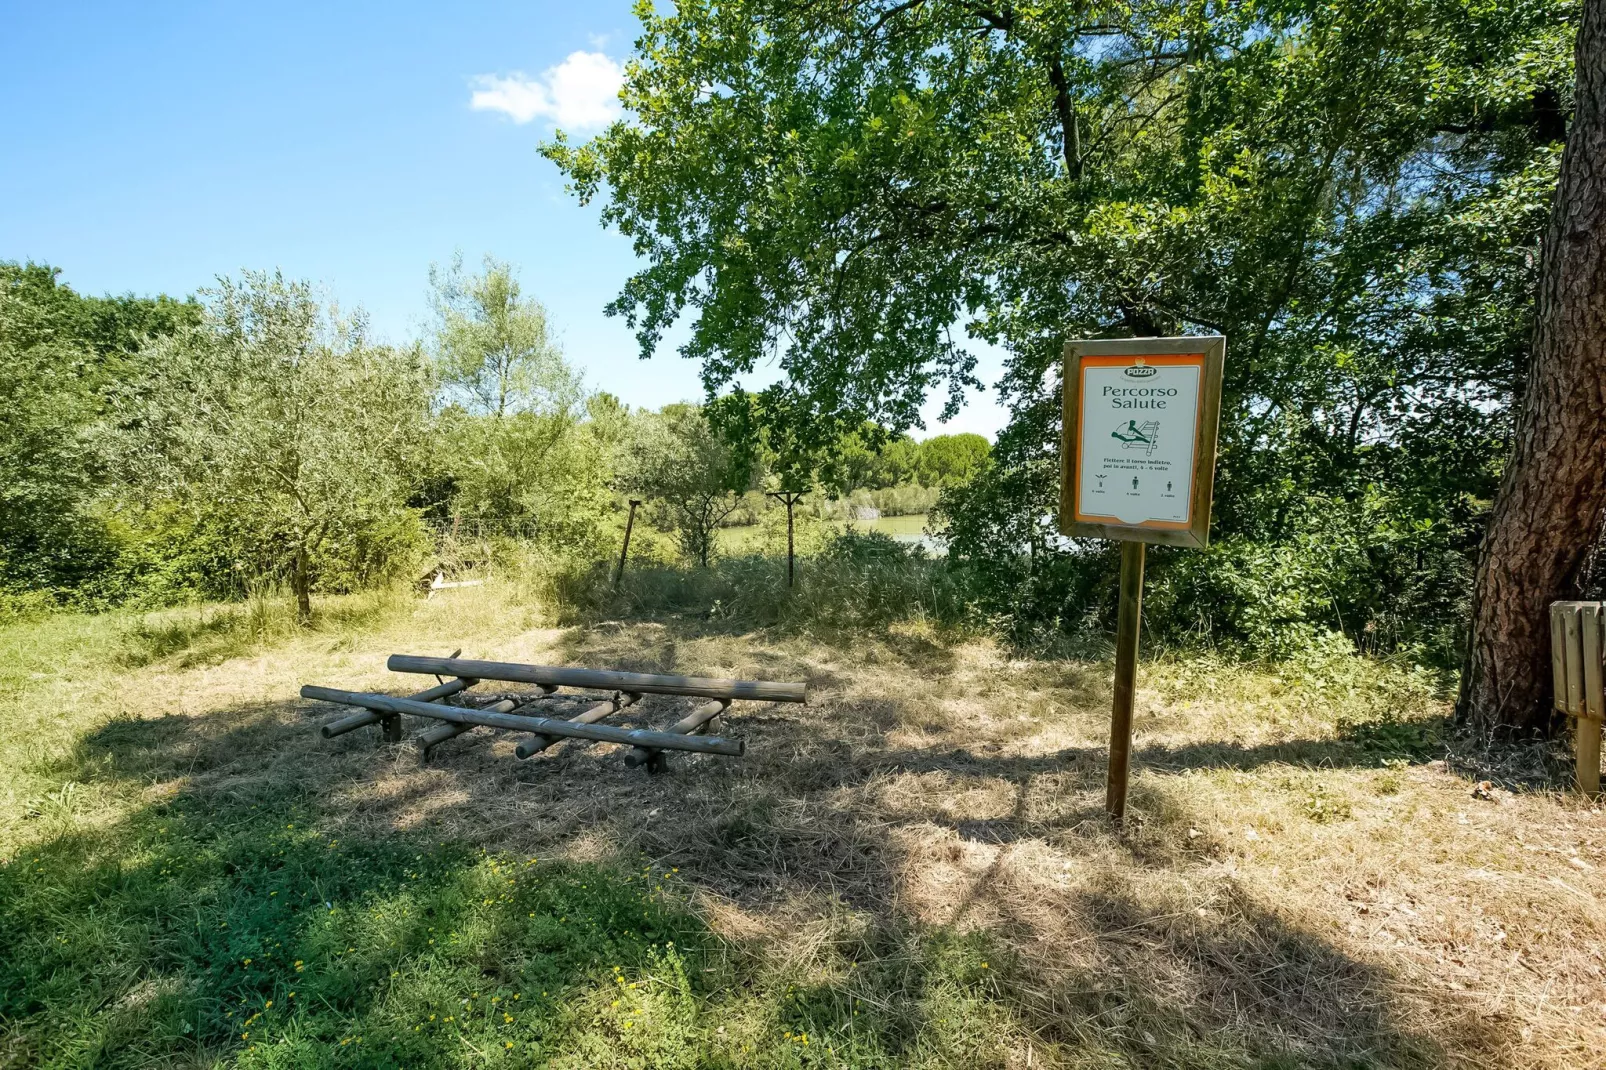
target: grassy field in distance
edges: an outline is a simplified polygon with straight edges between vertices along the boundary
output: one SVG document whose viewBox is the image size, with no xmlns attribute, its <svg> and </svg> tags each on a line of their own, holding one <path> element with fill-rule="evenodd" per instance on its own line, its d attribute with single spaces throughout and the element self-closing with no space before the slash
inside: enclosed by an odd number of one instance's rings
<svg viewBox="0 0 1606 1070">
<path fill-rule="evenodd" d="M 879 532 L 894 537 L 917 537 L 924 534 L 929 518 L 925 513 L 912 515 L 884 516 L 871 520 L 853 520 L 846 525 L 858 530 Z M 725 527 L 718 530 L 718 546 L 723 553 L 732 555 L 759 552 L 762 544 L 762 525 L 753 524 Z"/>
<path fill-rule="evenodd" d="M 1164 657 L 1141 665 L 1130 837 L 1112 836 L 1102 814 L 1110 667 L 1101 657 L 1036 658 L 914 621 L 836 639 L 682 616 L 553 627 L 554 612 L 504 579 L 423 601 L 397 592 L 319 600 L 315 626 L 297 629 L 279 603 L 42 619 L 0 630 L 0 1067 L 464 1067 L 1598 1067 L 1606 1044 L 1606 815 L 1577 798 L 1540 790 L 1477 790 L 1480 773 L 1440 761 L 1446 703 L 1424 675 L 1328 651 L 1266 672 L 1201 657 Z M 618 748 L 565 743 L 526 763 L 512 758 L 515 738 L 481 729 L 442 746 L 429 767 L 366 730 L 325 742 L 315 728 L 338 711 L 296 697 L 303 682 L 402 693 L 415 688 L 382 667 L 389 652 L 445 653 L 460 646 L 471 657 L 808 682 L 807 707 L 736 706 L 725 730 L 748 740 L 747 758 L 679 757 L 661 778 L 624 768 Z M 685 704 L 651 698 L 615 723 L 666 725 Z"/>
</svg>

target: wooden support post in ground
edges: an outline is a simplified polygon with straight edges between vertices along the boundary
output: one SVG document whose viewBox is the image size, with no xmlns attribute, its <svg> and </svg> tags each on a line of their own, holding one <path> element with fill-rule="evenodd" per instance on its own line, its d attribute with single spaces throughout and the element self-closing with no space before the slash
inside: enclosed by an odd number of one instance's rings
<svg viewBox="0 0 1606 1070">
<path fill-rule="evenodd" d="M 569 719 L 571 723 L 582 724 L 593 724 L 618 711 L 634 704 L 640 700 L 641 695 L 620 692 L 615 694 L 612 699 L 594 705 L 575 717 Z M 514 752 L 519 759 L 527 759 L 559 742 L 558 738 L 549 735 L 537 734 L 530 739 L 519 744 Z"/>
<path fill-rule="evenodd" d="M 694 734 L 704 732 L 716 732 L 721 715 L 731 704 L 730 699 L 720 699 L 704 704 L 666 731 L 672 734 Z M 660 773 L 667 770 L 666 756 L 660 749 L 638 747 L 625 757 L 625 765 L 633 767 L 645 764 L 649 773 Z"/>
<path fill-rule="evenodd" d="M 638 506 L 642 504 L 640 500 L 630 499 L 629 504 L 629 511 L 627 519 L 627 525 L 624 537 L 614 583 L 614 588 L 617 592 L 619 588 L 626 562 L 633 526 L 634 514 Z"/>
<path fill-rule="evenodd" d="M 1581 642 L 1584 665 L 1584 703 L 1582 712 L 1575 724 L 1576 778 L 1578 790 L 1591 795 L 1599 794 L 1600 788 L 1600 759 L 1603 723 L 1606 719 L 1606 667 L 1602 664 L 1606 651 L 1606 606 L 1597 605 L 1593 611 L 1582 614 Z"/>
<path fill-rule="evenodd" d="M 1136 541 L 1124 541 L 1122 548 L 1115 660 L 1114 694 L 1107 785 L 1107 811 L 1117 826 L 1123 825 L 1127 799 L 1132 742 L 1136 663 L 1139 646 L 1145 543 Z"/>
<path fill-rule="evenodd" d="M 767 495 L 784 503 L 787 510 L 787 579 L 789 588 L 794 587 L 795 577 L 794 520 L 794 506 L 805 494 L 801 491 L 783 491 L 781 492 L 771 492 Z"/>
</svg>

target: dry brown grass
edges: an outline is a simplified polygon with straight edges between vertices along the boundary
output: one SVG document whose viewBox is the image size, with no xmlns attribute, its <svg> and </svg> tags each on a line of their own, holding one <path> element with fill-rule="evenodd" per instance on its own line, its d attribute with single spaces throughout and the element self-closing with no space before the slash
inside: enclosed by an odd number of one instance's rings
<svg viewBox="0 0 1606 1070">
<path fill-rule="evenodd" d="M 584 859 L 652 858 L 677 869 L 704 917 L 762 968 L 793 973 L 866 1000 L 897 999 L 898 984 L 856 980 L 856 969 L 893 961 L 912 931 L 981 931 L 996 949 L 996 989 L 1014 1017 L 1005 1065 L 1338 1065 L 1598 1068 L 1606 1065 L 1606 815 L 1578 798 L 1539 789 L 1474 798 L 1474 783 L 1441 763 L 1386 763 L 1345 736 L 1344 719 L 1432 720 L 1445 712 L 1424 688 L 1379 669 L 1356 692 L 1186 659 L 1141 668 L 1131 834 L 1113 836 L 1102 816 L 1109 665 L 1016 658 L 990 641 L 947 642 L 916 625 L 834 646 L 797 638 L 709 631 L 692 622 L 619 623 L 560 630 L 493 588 L 393 608 L 335 633 L 308 633 L 209 665 L 177 653 L 133 673 L 43 672 L 30 685 L 35 720 L 10 729 L 93 764 L 98 747 L 143 774 L 147 798 L 184 790 L 312 806 L 333 835 L 419 828 L 505 850 Z M 515 739 L 481 730 L 442 746 L 430 768 L 419 768 L 411 745 L 383 746 L 365 731 L 326 743 L 314 731 L 331 709 L 295 698 L 300 683 L 407 691 L 382 665 L 389 652 L 445 653 L 459 646 L 471 657 L 808 682 L 807 707 L 737 705 L 726 728 L 749 742 L 745 760 L 678 756 L 660 778 L 625 768 L 614 746 L 563 744 L 526 763 L 512 757 Z M 89 823 L 121 802 L 88 785 L 66 820 Z M 664 725 L 687 704 L 652 698 L 618 723 Z"/>
</svg>

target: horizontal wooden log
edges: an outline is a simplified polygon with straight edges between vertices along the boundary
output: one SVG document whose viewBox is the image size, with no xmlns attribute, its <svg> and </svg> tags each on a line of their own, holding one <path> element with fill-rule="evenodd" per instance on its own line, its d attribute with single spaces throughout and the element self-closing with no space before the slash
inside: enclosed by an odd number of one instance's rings
<svg viewBox="0 0 1606 1070">
<path fill-rule="evenodd" d="M 604 690 L 615 690 L 640 694 L 667 694 L 719 699 L 789 702 L 806 702 L 806 685 L 799 683 L 718 679 L 546 666 L 395 654 L 386 663 L 392 672 L 466 676 L 481 679 Z"/>
<path fill-rule="evenodd" d="M 681 736 L 659 731 L 620 728 L 597 724 L 583 725 L 564 720 L 465 709 L 379 694 L 363 693 L 306 685 L 300 690 L 303 697 L 362 707 L 379 712 L 423 716 L 456 723 L 481 725 L 566 738 L 577 738 L 622 744 L 738 756 L 744 753 L 744 741 L 714 736 Z"/>
<path fill-rule="evenodd" d="M 572 723 L 583 724 L 592 724 L 639 701 L 641 695 L 621 693 L 610 699 L 589 708 L 578 715 L 568 720 Z M 559 741 L 556 737 L 545 735 L 537 735 L 528 740 L 519 744 L 514 753 L 520 759 L 527 759 L 543 751 Z"/>
<path fill-rule="evenodd" d="M 450 739 L 473 730 L 477 726 L 469 724 L 461 724 L 448 722 L 428 729 L 415 738 L 415 742 L 419 749 L 419 758 L 420 764 L 427 762 L 430 753 L 434 747 Z M 493 712 L 511 712 L 517 704 L 511 700 L 503 700 L 486 707 L 477 707 Z"/>
<path fill-rule="evenodd" d="M 706 725 L 720 717 L 730 706 L 730 700 L 719 699 L 704 704 L 667 730 L 669 734 L 683 735 L 696 734 Z M 625 765 L 632 767 L 648 764 L 651 769 L 658 751 L 654 748 L 636 747 L 625 759 Z"/>
<path fill-rule="evenodd" d="M 363 713 L 351 715 L 325 725 L 320 730 L 323 738 L 328 739 L 385 720 L 386 714 L 370 710 Z M 427 702 L 454 695 L 472 686 L 478 681 L 460 678 L 444 682 L 436 686 L 409 696 L 412 700 Z"/>
</svg>

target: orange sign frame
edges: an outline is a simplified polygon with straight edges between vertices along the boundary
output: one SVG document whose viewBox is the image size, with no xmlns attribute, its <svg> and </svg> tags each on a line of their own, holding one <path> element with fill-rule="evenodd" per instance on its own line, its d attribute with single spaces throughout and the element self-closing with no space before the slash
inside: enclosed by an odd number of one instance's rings
<svg viewBox="0 0 1606 1070">
<path fill-rule="evenodd" d="M 1088 340 L 1065 343 L 1062 427 L 1060 531 L 1067 535 L 1195 547 L 1207 546 L 1226 340 L 1219 336 Z M 1111 515 L 1082 509 L 1082 431 L 1089 393 L 1085 385 L 1090 368 L 1198 367 L 1194 405 L 1186 431 L 1192 443 L 1184 519 L 1147 519 L 1132 523 Z M 1129 426 L 1138 434 L 1135 419 Z"/>
</svg>

